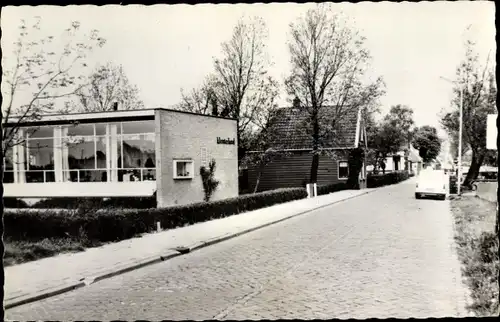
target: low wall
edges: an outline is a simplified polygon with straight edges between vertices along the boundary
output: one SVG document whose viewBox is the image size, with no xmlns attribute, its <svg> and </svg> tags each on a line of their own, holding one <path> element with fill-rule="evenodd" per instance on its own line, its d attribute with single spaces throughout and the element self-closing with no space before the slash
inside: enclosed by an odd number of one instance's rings
<svg viewBox="0 0 500 322">
<path fill-rule="evenodd" d="M 497 194 L 498 182 L 478 182 L 477 185 L 476 196 L 480 197 L 479 198 L 493 202 L 497 202 Z"/>
</svg>

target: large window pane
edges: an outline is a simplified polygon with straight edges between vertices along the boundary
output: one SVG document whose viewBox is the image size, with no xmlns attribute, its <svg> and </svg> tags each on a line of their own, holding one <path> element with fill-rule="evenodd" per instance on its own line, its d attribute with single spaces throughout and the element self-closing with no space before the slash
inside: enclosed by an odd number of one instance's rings
<svg viewBox="0 0 500 322">
<path fill-rule="evenodd" d="M 54 134 L 54 128 L 51 126 L 40 126 L 38 127 L 26 128 L 25 131 L 28 136 L 32 138 L 53 138 Z"/>
<path fill-rule="evenodd" d="M 94 137 L 84 136 L 75 136 L 71 137 L 65 138 L 65 143 L 68 148 L 68 159 L 69 169 L 95 169 L 96 166 L 95 161 L 95 148 Z"/>
<path fill-rule="evenodd" d="M 117 134 L 121 134 L 121 123 L 96 123 L 95 126 L 96 135 L 98 136 L 102 136 L 106 135 L 106 127 L 109 125 L 116 125 L 117 130 Z"/>
<path fill-rule="evenodd" d="M 97 158 L 96 164 L 96 168 L 99 169 L 105 169 L 107 168 L 106 159 L 107 155 L 106 154 L 106 137 L 104 136 L 98 136 L 100 137 L 96 137 L 96 160 Z"/>
<path fill-rule="evenodd" d="M 6 183 L 13 183 L 14 181 L 14 174 L 13 169 L 14 171 L 13 162 L 13 151 L 12 147 L 10 147 L 6 150 L 4 158 L 4 173 L 3 182 Z"/>
<path fill-rule="evenodd" d="M 14 169 L 13 166 L 13 151 L 12 147 L 10 147 L 5 151 L 4 160 L 4 170 L 8 171 L 12 171 Z"/>
<path fill-rule="evenodd" d="M 155 162 L 155 136 L 153 132 L 149 134 L 142 134 L 122 135 L 122 148 L 119 152 L 122 158 L 119 167 L 125 170 L 119 171 L 118 177 L 119 181 L 133 181 L 156 180 Z"/>
<path fill-rule="evenodd" d="M 154 120 L 148 120 L 146 121 L 138 121 L 122 122 L 122 123 L 123 134 L 127 134 L 146 133 L 154 133 L 155 131 L 155 125 Z"/>
<path fill-rule="evenodd" d="M 79 174 L 79 182 L 107 182 L 107 171 L 105 170 L 77 170 L 79 171 L 78 176 Z"/>
<path fill-rule="evenodd" d="M 28 140 L 28 148 L 29 152 L 28 159 L 29 170 L 53 170 L 54 166 L 53 139 L 37 139 L 33 138 Z"/>
<path fill-rule="evenodd" d="M 46 182 L 54 182 L 54 160 L 53 139 L 42 139 L 32 138 L 27 141 L 28 145 L 28 170 L 26 173 L 26 182 L 30 183 L 39 182 L 39 183 Z"/>
<path fill-rule="evenodd" d="M 155 168 L 155 138 L 154 134 L 148 134 L 144 135 L 122 135 L 123 143 L 123 168 Z"/>
<path fill-rule="evenodd" d="M 68 129 L 68 135 L 73 136 L 93 136 L 94 134 L 94 124 L 78 124 L 76 125 L 72 125 L 67 127 Z"/>
</svg>

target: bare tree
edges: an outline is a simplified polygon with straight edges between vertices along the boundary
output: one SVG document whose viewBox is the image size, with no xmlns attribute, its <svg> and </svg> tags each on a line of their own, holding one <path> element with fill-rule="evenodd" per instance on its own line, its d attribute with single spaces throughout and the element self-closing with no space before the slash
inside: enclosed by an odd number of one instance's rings
<svg viewBox="0 0 500 322">
<path fill-rule="evenodd" d="M 218 107 L 216 94 L 215 90 L 217 85 L 217 81 L 215 76 L 211 75 L 206 78 L 204 82 L 200 88 L 193 88 L 190 92 L 186 93 L 183 88 L 181 91 L 181 102 L 177 104 L 175 108 L 181 110 L 187 111 L 195 113 L 206 114 L 218 115 L 219 112 Z"/>
<path fill-rule="evenodd" d="M 124 71 L 121 65 L 117 66 L 109 62 L 107 64 L 98 66 L 89 78 L 89 84 L 79 89 L 76 93 L 79 103 L 75 105 L 76 109 L 86 112 L 109 111 L 113 109 L 113 102 L 121 102 L 120 108 L 124 110 L 139 109 L 144 108 L 144 103 L 139 97 L 139 91 L 137 86 L 130 84 L 129 80 Z"/>
<path fill-rule="evenodd" d="M 24 137 L 19 136 L 19 124 L 31 120 L 38 119 L 41 115 L 55 110 L 55 100 L 71 97 L 86 83 L 85 77 L 72 75 L 72 70 L 79 67 L 84 68 L 88 65 L 83 61 L 95 47 L 101 47 L 105 44 L 105 40 L 99 36 L 97 30 L 92 30 L 90 35 L 80 32 L 80 23 L 75 20 L 58 40 L 66 41 L 63 48 L 54 48 L 54 36 L 37 37 L 37 33 L 41 31 L 41 17 L 35 17 L 36 22 L 30 25 L 26 21 L 21 20 L 18 39 L 14 43 L 14 49 L 12 53 L 3 63 L 3 79 L 2 94 L 5 99 L 2 105 L 2 125 L 9 123 L 9 127 L 3 125 L 2 157 L 10 147 L 24 142 Z"/>
<path fill-rule="evenodd" d="M 279 111 L 276 101 L 278 94 L 277 84 L 273 84 L 273 79 L 268 79 L 268 89 L 263 89 L 258 93 L 263 93 L 260 98 L 255 100 L 266 108 L 257 108 L 253 109 L 254 113 L 251 117 L 247 118 L 250 122 L 250 126 L 242 133 L 243 141 L 247 143 L 245 147 L 248 152 L 242 157 L 242 166 L 253 167 L 257 170 L 257 177 L 253 192 L 257 192 L 259 187 L 261 175 L 266 165 L 270 163 L 281 159 L 290 155 L 290 153 L 285 151 L 285 146 L 283 145 L 286 140 L 282 135 L 289 135 L 280 131 L 275 125 Z M 282 117 L 278 117 L 281 122 L 288 121 Z"/>
<path fill-rule="evenodd" d="M 355 30 L 350 28 L 340 15 L 334 14 L 329 6 L 325 4 L 320 4 L 314 9 L 309 10 L 300 20 L 290 25 L 291 39 L 289 43 L 289 49 L 291 56 L 292 72 L 286 81 L 287 90 L 290 95 L 299 99 L 308 115 L 307 122 L 310 129 L 313 143 L 313 158 L 311 166 L 310 182 L 316 182 L 320 151 L 326 140 L 337 128 L 341 120 L 350 111 L 364 106 L 368 106 L 383 93 L 381 89 L 383 84 L 380 78 L 373 83 L 365 86 L 362 81 L 370 57 L 368 52 L 364 47 L 364 39 Z"/>
<path fill-rule="evenodd" d="M 231 39 L 222 44 L 222 56 L 214 60 L 214 72 L 207 80 L 200 90 L 195 90 L 189 95 L 183 97 L 183 101 L 178 108 L 201 112 L 207 114 L 216 114 L 223 117 L 230 117 L 238 120 L 238 134 L 239 156 L 240 161 L 244 153 L 244 146 L 248 144 L 240 141 L 245 138 L 241 135 L 255 125 L 252 120 L 258 111 L 266 108 L 266 102 L 269 98 L 269 94 L 274 92 L 272 88 L 277 87 L 277 83 L 267 75 L 267 68 L 270 64 L 266 56 L 267 27 L 261 19 L 257 17 L 247 19 L 240 19 L 234 29 Z"/>
</svg>

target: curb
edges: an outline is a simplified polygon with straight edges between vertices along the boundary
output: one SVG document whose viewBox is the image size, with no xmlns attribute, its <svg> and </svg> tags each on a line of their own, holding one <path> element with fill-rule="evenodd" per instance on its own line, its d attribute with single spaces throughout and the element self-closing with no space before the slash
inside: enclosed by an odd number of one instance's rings
<svg viewBox="0 0 500 322">
<path fill-rule="evenodd" d="M 108 272 L 98 276 L 91 280 L 91 283 L 86 284 L 89 285 L 99 281 L 119 275 L 126 273 L 133 270 L 137 269 L 154 264 L 156 264 L 178 256 L 182 255 L 182 253 L 177 251 L 171 251 L 165 255 L 155 256 L 144 260 L 140 260 L 138 263 L 131 265 L 126 266 L 122 268 Z"/>
<path fill-rule="evenodd" d="M 61 287 L 57 287 L 41 291 L 33 295 L 28 295 L 11 300 L 5 300 L 4 309 L 8 309 L 41 300 L 51 297 L 93 284 L 99 281 L 119 275 L 154 264 L 182 255 L 182 253 L 175 251 L 171 251 L 165 255 L 159 256 L 154 256 L 144 260 L 142 260 L 132 265 L 128 265 L 116 270 L 112 270 L 93 278 L 84 278 L 76 282 L 70 283 Z"/>
<path fill-rule="evenodd" d="M 9 309 L 18 306 L 41 300 L 51 297 L 93 284 L 99 281 L 129 272 L 134 270 L 158 263 L 204 248 L 251 232 L 259 229 L 264 228 L 295 217 L 348 200 L 377 191 L 378 188 L 352 196 L 310 209 L 270 222 L 235 233 L 230 233 L 201 242 L 196 243 L 191 246 L 177 250 L 173 250 L 164 255 L 151 257 L 140 261 L 132 265 L 128 265 L 116 270 L 112 270 L 92 278 L 84 278 L 77 282 L 71 283 L 64 286 L 42 291 L 33 295 L 28 295 L 24 297 L 9 301 L 4 304 L 4 309 Z"/>
<path fill-rule="evenodd" d="M 42 291 L 34 295 L 28 295 L 16 299 L 11 301 L 6 300 L 4 305 L 4 309 L 9 309 L 18 306 L 41 300 L 44 299 L 74 290 L 80 288 L 84 287 L 86 284 L 83 282 L 76 282 L 72 283 L 69 283 L 61 287 L 57 287 L 50 289 Z"/>
</svg>

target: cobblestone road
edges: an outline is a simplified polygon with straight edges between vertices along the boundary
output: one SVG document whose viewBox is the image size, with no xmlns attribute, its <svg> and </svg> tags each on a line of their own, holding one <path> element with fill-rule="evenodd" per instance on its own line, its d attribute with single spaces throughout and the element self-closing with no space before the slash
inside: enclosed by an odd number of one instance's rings
<svg viewBox="0 0 500 322">
<path fill-rule="evenodd" d="M 160 319 L 180 320 L 185 319 L 241 319 L 316 318 L 421 317 L 464 316 L 466 291 L 461 281 L 459 264 L 454 253 L 452 223 L 448 201 L 414 200 L 414 183 L 410 181 L 331 206 L 165 262 L 112 278 L 66 294 L 7 310 L 7 319 L 67 320 Z"/>
</svg>

